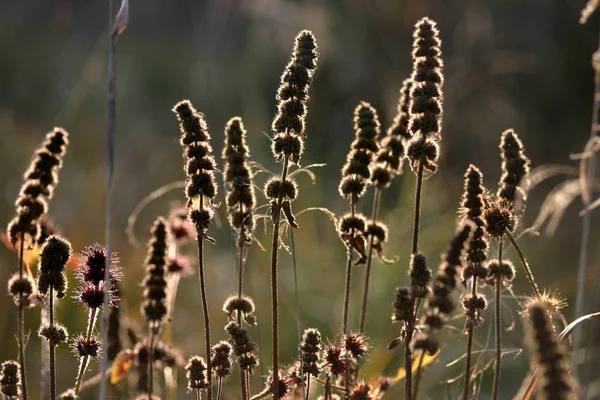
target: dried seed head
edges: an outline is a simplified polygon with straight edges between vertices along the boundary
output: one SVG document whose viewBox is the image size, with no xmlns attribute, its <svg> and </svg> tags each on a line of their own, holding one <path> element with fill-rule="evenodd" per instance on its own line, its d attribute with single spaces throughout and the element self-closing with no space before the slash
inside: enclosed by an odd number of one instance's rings
<svg viewBox="0 0 600 400">
<path fill-rule="evenodd" d="M 279 392 L 277 395 L 277 399 L 289 399 L 289 396 L 292 390 L 292 381 L 287 378 L 283 378 L 280 374 L 278 378 L 279 383 L 278 388 Z M 265 391 L 272 393 L 274 384 L 273 377 L 273 373 L 270 371 L 266 381 L 266 386 Z"/>
<path fill-rule="evenodd" d="M 419 253 L 412 254 L 408 273 L 411 279 L 411 293 L 414 298 L 422 298 L 427 296 L 429 292 L 428 285 L 431 280 L 432 273 L 427 264 L 427 260 L 424 254 L 417 252 Z"/>
<path fill-rule="evenodd" d="M 347 353 L 356 359 L 363 358 L 366 354 L 368 350 L 368 346 L 366 342 L 367 339 L 365 335 L 361 333 L 355 333 L 349 332 L 344 334 L 343 341 L 343 346 Z"/>
<path fill-rule="evenodd" d="M 190 222 L 187 217 L 188 213 L 186 208 L 182 207 L 175 207 L 170 211 L 168 219 L 168 227 L 172 237 L 177 243 L 181 243 L 190 240 L 195 239 L 196 235 L 193 225 Z"/>
<path fill-rule="evenodd" d="M 165 278 L 166 274 L 166 255 L 168 241 L 167 237 L 166 222 L 161 216 L 155 221 L 151 231 L 151 238 L 149 244 L 149 251 L 146 260 L 146 273 L 143 280 L 144 292 L 144 301 L 142 305 L 142 311 L 153 332 L 157 333 L 167 313 L 166 298 L 166 289 L 167 283 Z"/>
<path fill-rule="evenodd" d="M 420 134 L 416 134 L 407 144 L 407 157 L 410 163 L 411 168 L 415 174 L 418 173 L 419 165 L 422 164 L 425 171 L 432 173 L 436 172 L 438 167 L 439 151 L 439 145 L 435 140 L 428 138 L 424 135 Z"/>
<path fill-rule="evenodd" d="M 367 235 L 373 236 L 373 243 L 376 244 L 384 243 L 387 239 L 388 235 L 388 226 L 381 221 L 374 221 L 370 220 L 367 225 L 366 231 L 365 231 Z"/>
<path fill-rule="evenodd" d="M 517 192 L 524 204 L 526 200 L 525 190 L 527 189 L 528 183 L 525 178 L 529 171 L 530 160 L 525 156 L 523 144 L 516 133 L 511 128 L 502 134 L 501 142 L 500 146 L 502 159 L 502 175 L 500 179 L 497 197 L 502 200 L 513 206 L 517 198 Z"/>
<path fill-rule="evenodd" d="M 223 306 L 223 311 L 227 314 L 230 319 L 236 319 L 237 313 L 241 313 L 244 321 L 250 325 L 256 325 L 255 307 L 253 301 L 250 297 L 244 296 L 240 298 L 237 296 L 230 296 L 225 302 Z"/>
<path fill-rule="evenodd" d="M 38 334 L 43 337 L 49 342 L 51 346 L 56 346 L 67 341 L 68 337 L 67 329 L 63 326 L 55 323 L 53 326 L 47 325 L 40 327 Z"/>
<path fill-rule="evenodd" d="M 79 399 L 79 397 L 73 389 L 70 389 L 63 393 L 59 396 L 59 400 L 75 400 Z"/>
<path fill-rule="evenodd" d="M 371 394 L 372 388 L 368 383 L 364 382 L 359 382 L 351 389 L 349 400 L 373 400 L 376 398 Z"/>
<path fill-rule="evenodd" d="M 468 292 L 467 294 L 463 295 L 462 302 L 462 306 L 465 312 L 466 319 L 466 327 L 470 326 L 474 327 L 480 324 L 484 320 L 481 316 L 482 312 L 487 308 L 487 300 L 484 294 L 477 293 L 473 294 Z"/>
<path fill-rule="evenodd" d="M 385 164 L 395 174 L 400 174 L 402 171 L 402 163 L 404 158 L 407 141 L 412 137 L 412 132 L 408 131 L 409 117 L 410 92 L 412 84 L 412 79 L 406 79 L 403 83 L 400 93 L 399 101 L 397 109 L 397 113 L 390 127 L 387 132 L 387 136 L 382 139 L 380 145 L 380 149 L 375 160 L 381 164 Z"/>
<path fill-rule="evenodd" d="M 281 197 L 283 199 L 287 199 L 293 201 L 297 197 L 298 189 L 297 183 L 292 179 L 286 179 L 284 182 L 281 177 L 277 176 L 272 176 L 267 182 L 264 189 L 267 199 L 272 200 L 277 200 Z"/>
<path fill-rule="evenodd" d="M 229 333 L 230 337 L 229 343 L 231 344 L 234 354 L 238 359 L 238 363 L 241 369 L 252 374 L 254 369 L 258 364 L 258 359 L 256 355 L 257 348 L 255 344 L 251 339 L 245 329 L 240 327 L 236 322 L 232 321 L 226 325 L 225 330 Z"/>
<path fill-rule="evenodd" d="M 350 176 L 343 177 L 339 186 L 339 192 L 342 197 L 347 200 L 356 200 L 360 198 L 364 193 L 366 189 L 368 182 L 363 178 L 359 176 L 352 175 Z"/>
<path fill-rule="evenodd" d="M 404 287 L 397 287 L 395 294 L 395 300 L 393 304 L 392 322 L 404 321 L 408 321 L 411 314 L 411 292 L 410 288 Z"/>
<path fill-rule="evenodd" d="M 21 395 L 21 379 L 19 365 L 16 361 L 6 361 L 1 365 L 0 376 L 0 392 L 5 396 L 10 399 Z"/>
<path fill-rule="evenodd" d="M 88 356 L 92 358 L 96 358 L 100 353 L 101 346 L 100 345 L 100 339 L 93 335 L 88 339 L 80 334 L 75 340 L 73 344 L 73 351 L 76 357 L 80 357 L 79 358 Z"/>
<path fill-rule="evenodd" d="M 113 252 L 109 258 L 106 249 L 97 243 L 88 247 L 83 254 L 83 262 L 79 267 L 77 277 L 82 284 L 89 283 L 96 286 L 100 284 L 100 282 L 104 281 L 107 258 L 111 259 L 107 261 L 110 263 L 109 272 L 110 279 L 113 283 L 120 280 L 122 276 L 121 269 L 119 265 L 119 259 L 116 252 Z"/>
<path fill-rule="evenodd" d="M 345 375 L 347 369 L 352 367 L 351 362 L 348 357 L 344 355 L 341 348 L 333 345 L 331 345 L 326 348 L 325 353 L 325 359 L 330 374 L 335 377 L 340 377 Z"/>
<path fill-rule="evenodd" d="M 434 355 L 439 349 L 439 343 L 434 337 L 429 334 L 422 332 L 418 332 L 413 338 L 411 344 L 412 351 L 416 353 L 425 352 L 430 355 Z"/>
<path fill-rule="evenodd" d="M 489 203 L 484 210 L 483 217 L 486 223 L 487 231 L 491 238 L 499 241 L 503 239 L 506 231 L 512 231 L 515 226 L 515 219 L 513 211 L 508 207 L 503 204 Z"/>
<path fill-rule="evenodd" d="M 211 207 L 205 208 L 197 208 L 195 207 L 190 209 L 188 219 L 194 226 L 199 235 L 205 235 L 206 232 L 214 215 L 214 211 Z"/>
<path fill-rule="evenodd" d="M 104 306 L 103 305 L 104 294 L 106 287 L 103 280 L 98 286 L 91 284 L 84 284 L 79 286 L 74 297 L 76 301 L 91 309 L 98 309 Z M 117 307 L 119 299 L 113 285 L 109 289 L 109 307 Z"/>
<path fill-rule="evenodd" d="M 186 373 L 186 377 L 188 381 L 187 392 L 189 393 L 195 390 L 204 390 L 208 388 L 208 383 L 206 373 L 206 364 L 203 358 L 199 356 L 192 356 L 189 361 L 185 368 L 187 372 Z"/>
<path fill-rule="evenodd" d="M 8 293 L 12 296 L 15 303 L 17 306 L 22 300 L 24 303 L 24 305 L 28 305 L 30 296 L 34 293 L 35 288 L 35 284 L 33 280 L 29 275 L 25 274 L 20 278 L 19 273 L 15 273 L 9 280 L 8 285 Z"/>
<path fill-rule="evenodd" d="M 57 298 L 61 298 L 65 296 L 65 292 L 67 284 L 66 277 L 64 273 L 64 269 L 71 256 L 72 251 L 70 243 L 66 239 L 56 236 L 51 236 L 42 247 L 40 253 L 38 284 L 38 290 L 40 294 L 47 294 L 50 286 L 55 289 Z"/>
<path fill-rule="evenodd" d="M 494 259 L 487 262 L 488 278 L 489 283 L 493 283 L 496 279 L 501 278 L 505 286 L 510 287 L 514 278 L 516 274 L 515 268 L 512 262 L 508 260 L 504 260 L 500 263 L 498 259 Z"/>
<path fill-rule="evenodd" d="M 302 368 L 304 373 L 312 375 L 317 378 L 320 373 L 319 359 L 322 348 L 322 341 L 320 332 L 316 329 L 310 328 L 305 330 L 300 347 Z"/>
<path fill-rule="evenodd" d="M 355 213 L 353 216 L 350 212 L 340 218 L 338 225 L 338 232 L 339 236 L 349 234 L 353 231 L 355 235 L 359 235 L 366 230 L 366 218 L 361 214 Z"/>
<path fill-rule="evenodd" d="M 558 343 L 548 315 L 547 309 L 542 304 L 533 304 L 528 308 L 529 322 L 527 332 L 527 342 L 530 348 L 533 352 L 534 365 L 538 365 L 541 370 L 541 376 L 538 394 L 542 399 L 559 399 L 563 400 L 576 398 L 575 393 L 576 383 L 569 373 L 569 369 L 568 360 L 563 350 Z"/>
<path fill-rule="evenodd" d="M 222 341 L 212 347 L 211 352 L 211 365 L 213 369 L 214 374 L 219 378 L 223 378 L 231 374 L 232 368 L 231 353 L 232 349 L 230 343 Z"/>
</svg>

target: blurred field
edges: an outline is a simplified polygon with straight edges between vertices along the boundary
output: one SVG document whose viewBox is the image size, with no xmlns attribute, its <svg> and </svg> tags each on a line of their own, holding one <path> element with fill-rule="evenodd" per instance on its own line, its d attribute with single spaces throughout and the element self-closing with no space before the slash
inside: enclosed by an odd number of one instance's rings
<svg viewBox="0 0 600 400">
<path fill-rule="evenodd" d="M 328 163 L 316 170 L 317 184 L 302 176 L 295 210 L 316 206 L 326 207 L 336 214 L 346 212 L 347 202 L 337 195 L 339 172 L 352 138 L 352 110 L 361 99 L 377 107 L 384 129 L 392 122 L 401 83 L 409 74 L 413 22 L 426 14 L 438 22 L 443 42 L 445 82 L 444 122 L 440 172 L 425 182 L 422 226 L 422 248 L 436 269 L 440 254 L 452 234 L 465 169 L 472 162 L 484 172 L 486 185 L 494 191 L 500 174 L 499 134 L 510 126 L 521 136 L 533 166 L 552 163 L 569 163 L 569 154 L 581 151 L 589 135 L 593 82 L 591 55 L 596 48 L 597 16 L 584 26 L 577 24 L 583 1 L 538 0 L 523 1 L 295 1 L 261 0 L 238 2 L 227 0 L 166 2 L 147 0 L 131 3 L 130 25 L 118 42 L 115 244 L 125 273 L 123 308 L 136 326 L 144 327 L 139 308 L 145 247 L 132 248 L 124 233 L 127 218 L 140 199 L 159 186 L 185 178 L 176 119 L 170 108 L 178 101 L 188 97 L 207 117 L 216 154 L 221 154 L 224 123 L 235 114 L 244 117 L 253 159 L 274 172 L 279 170 L 270 154 L 268 135 L 275 110 L 275 92 L 297 31 L 311 28 L 318 40 L 321 56 L 311 92 L 304 164 Z M 0 220 L 4 224 L 10 220 L 23 173 L 36 146 L 53 126 L 62 126 L 71 133 L 71 143 L 50 212 L 78 252 L 91 243 L 104 241 L 107 21 L 107 1 L 6 1 L 0 2 Z M 295 232 L 302 328 L 317 327 L 329 338 L 338 333 L 341 317 L 345 250 L 326 214 L 308 211 L 299 217 L 300 229 Z M 384 348 L 399 332 L 390 320 L 394 287 L 406 283 L 415 177 L 409 169 L 383 195 L 383 217 L 391 231 L 385 254 L 401 256 L 394 266 L 374 265 L 367 332 L 375 350 L 363 372 L 393 374 L 401 364 L 399 351 L 388 353 Z M 565 216 L 555 237 L 524 237 L 522 244 L 540 285 L 558 290 L 574 303 L 580 234 L 579 199 Z M 222 302 L 236 288 L 234 243 L 221 206 L 221 225 L 211 231 L 219 244 L 208 249 L 207 262 L 214 342 L 225 338 Z M 254 246 L 248 263 L 247 286 L 257 305 L 260 331 L 251 333 L 258 341 L 265 374 L 270 363 L 269 255 Z M 186 356 L 201 352 L 201 317 L 197 275 L 183 279 L 173 324 L 173 335 Z M 282 255 L 281 266 L 283 361 L 293 361 L 297 342 L 291 257 Z M 451 343 L 424 377 L 422 398 L 439 398 L 447 389 L 441 382 L 459 374 L 462 363 L 448 369 L 444 366 L 464 352 L 465 336 L 450 331 Z M 16 358 L 15 325 L 16 310 L 4 292 L 0 306 L 0 360 Z M 512 398 L 528 368 L 527 357 L 506 358 L 500 398 Z M 168 212 L 171 201 L 184 201 L 181 191 L 174 191 L 143 211 L 135 232 L 143 243 L 154 217 Z M 31 337 L 27 348 L 31 386 L 37 397 L 40 340 L 35 333 L 39 319 L 39 310 L 27 314 Z M 84 329 L 87 318 L 81 307 L 63 300 L 57 315 L 73 334 Z M 77 364 L 64 345 L 59 351 L 58 387 L 65 390 L 74 383 Z M 532 191 L 524 225 L 531 225 L 551 184 L 547 183 Z M 5 281 L 16 268 L 16 255 L 4 246 L 0 250 L 0 281 Z M 352 326 L 357 328 L 363 270 L 355 269 Z M 522 348 L 522 325 L 504 335 L 505 348 Z M 598 218 L 594 215 L 591 242 L 594 256 L 598 248 Z M 519 269 L 514 295 L 530 293 Z M 592 257 L 588 289 L 598 277 L 598 257 Z M 259 223 L 258 240 L 268 248 L 270 234 Z M 508 297 L 505 302 L 518 322 L 517 301 Z M 485 342 L 489 323 L 478 330 L 479 349 Z M 481 398 L 487 398 L 492 376 L 487 374 Z M 235 373 L 228 399 L 237 398 Z M 358 208 L 368 214 L 372 194 Z M 401 384 L 388 397 L 401 398 Z M 564 310 L 568 320 L 573 320 L 573 306 Z M 254 392 L 263 386 L 256 377 Z M 257 176 L 261 186 L 267 174 Z"/>
</svg>

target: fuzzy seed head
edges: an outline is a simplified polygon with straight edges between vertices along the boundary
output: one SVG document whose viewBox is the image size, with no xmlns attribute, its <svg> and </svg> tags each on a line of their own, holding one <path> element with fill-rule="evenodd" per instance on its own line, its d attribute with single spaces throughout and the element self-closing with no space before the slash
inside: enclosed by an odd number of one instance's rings
<svg viewBox="0 0 600 400">
<path fill-rule="evenodd" d="M 188 393 L 189 393 L 195 390 L 205 390 L 208 386 L 208 382 L 206 374 L 207 366 L 206 368 L 206 363 L 202 357 L 198 356 L 192 356 L 189 360 L 185 368 L 187 372 L 186 373 L 186 377 L 188 382 L 187 389 Z"/>
</svg>

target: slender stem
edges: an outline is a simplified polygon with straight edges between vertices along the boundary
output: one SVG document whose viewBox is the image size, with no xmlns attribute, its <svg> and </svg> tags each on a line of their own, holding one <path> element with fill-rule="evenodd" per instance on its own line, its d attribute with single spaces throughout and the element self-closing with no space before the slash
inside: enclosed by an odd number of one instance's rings
<svg viewBox="0 0 600 400">
<path fill-rule="evenodd" d="M 201 400 L 201 396 L 200 391 L 198 388 L 196 391 L 196 398 L 197 400 Z"/>
<path fill-rule="evenodd" d="M 251 390 L 250 381 L 250 375 L 248 371 L 244 371 L 244 375 L 246 391 L 246 398 L 242 399 L 245 400 L 249 399 L 249 394 Z"/>
<path fill-rule="evenodd" d="M 505 234 L 508 238 L 517 252 L 527 276 L 535 296 L 539 300 L 541 297 L 539 290 L 536 284 L 531 270 L 527 262 L 521 249 L 516 240 L 510 231 L 506 229 Z"/>
<path fill-rule="evenodd" d="M 501 295 L 501 285 L 502 277 L 500 273 L 496 273 L 495 290 L 495 337 L 496 355 L 494 371 L 494 376 L 492 392 L 492 400 L 496 400 L 498 397 L 500 380 L 501 370 Z M 498 257 L 498 263 L 500 267 L 502 264 L 503 240 L 501 240 L 499 244 Z"/>
<path fill-rule="evenodd" d="M 208 400 L 212 400 L 212 374 L 210 328 L 210 321 L 206 289 L 204 265 L 203 244 L 203 232 L 199 231 L 197 235 L 198 249 L 199 277 L 204 320 L 205 336 L 205 349 L 206 353 L 207 375 L 208 384 L 207 387 L 207 394 Z M 202 210 L 203 204 L 203 197 L 201 194 L 200 199 L 200 207 Z"/>
<path fill-rule="evenodd" d="M 309 374 L 308 373 L 308 378 L 306 383 L 306 387 L 305 396 L 303 396 L 303 399 L 307 400 L 309 399 L 310 387 L 310 383 L 311 379 Z"/>
<path fill-rule="evenodd" d="M 271 288 L 272 310 L 272 350 L 273 364 L 272 368 L 273 372 L 273 394 L 274 398 L 278 398 L 279 388 L 279 331 L 278 298 L 278 259 L 280 215 L 281 213 L 282 195 L 281 193 L 273 212 L 273 234 L 271 258 Z M 282 172 L 282 182 L 286 181 L 288 170 L 288 158 L 284 157 Z"/>
<path fill-rule="evenodd" d="M 350 243 L 348 248 L 347 261 L 346 265 L 344 299 L 342 327 L 342 332 L 344 335 L 348 333 L 348 322 L 349 304 L 352 274 L 352 269 L 353 259 L 352 254 L 354 243 L 354 228 L 351 228 Z M 348 399 L 350 395 L 350 368 L 346 368 L 344 382 L 345 398 Z M 350 202 L 351 214 L 353 218 L 355 214 L 355 202 L 353 197 Z"/>
<path fill-rule="evenodd" d="M 360 332 L 364 334 L 365 328 L 367 306 L 368 292 L 372 262 L 373 248 L 373 244 L 374 236 L 370 234 L 369 239 L 367 255 L 367 260 L 365 272 L 363 292 L 361 311 L 360 320 Z M 377 220 L 377 216 L 379 208 L 379 204 L 381 195 L 381 191 L 380 188 L 375 188 L 372 212 L 372 223 L 375 224 Z"/>
<path fill-rule="evenodd" d="M 79 394 L 81 387 L 82 382 L 85 371 L 89 362 L 89 356 L 87 355 L 80 359 L 80 366 L 76 383 L 75 388 L 75 393 Z M 89 316 L 86 336 L 86 340 L 90 341 L 93 330 L 97 313 L 98 308 L 94 308 L 90 310 Z"/>
<path fill-rule="evenodd" d="M 421 379 L 422 371 L 422 364 L 424 359 L 425 353 L 425 351 L 422 351 L 420 356 L 419 358 L 415 381 L 413 393 L 414 397 L 413 398 L 414 400 L 418 400 L 419 384 Z"/>
<path fill-rule="evenodd" d="M 238 297 L 241 301 L 243 294 L 243 286 L 244 252 L 244 238 L 243 233 L 240 229 L 238 241 L 239 255 L 239 264 L 238 287 Z M 240 369 L 240 377 L 241 399 L 246 400 L 248 395 L 247 394 L 247 390 L 245 374 L 244 370 Z M 241 328 L 241 312 L 237 311 L 237 323 Z M 242 207 L 240 204 L 240 212 Z"/>
<path fill-rule="evenodd" d="M 151 329 L 149 346 L 148 355 L 148 364 L 147 368 L 148 376 L 148 400 L 152 400 L 153 390 L 153 375 L 154 353 L 155 330 Z"/>
<path fill-rule="evenodd" d="M 52 400 L 56 400 L 56 380 L 55 357 L 55 344 L 52 339 L 48 340 L 49 346 L 50 377 L 50 396 Z M 53 285 L 50 285 L 49 290 L 49 323 L 51 329 L 54 325 L 54 291 Z"/>
<path fill-rule="evenodd" d="M 220 377 L 218 378 L 217 395 L 217 400 L 220 400 L 222 391 L 222 378 Z"/>
<path fill-rule="evenodd" d="M 297 330 L 298 352 L 298 356 L 300 361 L 299 366 L 300 371 L 301 387 L 301 392 L 303 399 L 305 396 L 306 387 L 305 382 L 305 374 L 303 369 L 301 345 L 302 341 L 301 331 L 300 312 L 299 296 L 298 285 L 298 279 L 296 257 L 295 245 L 294 238 L 294 233 L 293 229 L 290 229 L 290 235 L 291 249 L 292 259 L 294 278 L 294 294 L 296 310 L 296 326 Z M 310 380 L 310 375 L 308 375 L 308 379 Z"/>
<path fill-rule="evenodd" d="M 27 400 L 27 385 L 26 364 L 25 355 L 24 332 L 24 306 L 23 302 L 26 300 L 20 294 L 18 304 L 17 322 L 18 330 L 18 338 L 19 356 L 21 380 L 21 389 L 23 400 Z M 24 237 L 21 237 L 19 250 L 18 269 L 20 278 L 22 279 L 24 273 L 23 268 L 24 241 Z"/>
<path fill-rule="evenodd" d="M 470 388 L 471 366 L 472 350 L 474 331 L 474 322 L 472 319 L 470 319 L 474 317 L 468 317 L 471 321 L 467 320 L 468 328 L 468 334 L 467 347 L 465 367 L 465 374 L 463 390 L 463 400 L 468 400 Z M 472 295 L 475 296 L 477 292 L 477 277 L 473 275 L 472 280 Z"/>
<path fill-rule="evenodd" d="M 181 277 L 180 273 L 176 273 L 169 276 L 168 312 L 164 329 L 164 341 L 167 345 L 171 345 L 173 341 L 172 324 L 172 317 L 174 313 L 179 282 Z M 170 368 L 170 379 L 167 379 L 167 370 L 165 367 L 165 382 L 168 400 L 176 400 L 177 396 L 177 372 L 178 368 Z M 178 253 L 179 252 L 178 245 L 175 243 L 171 248 L 173 259 L 177 259 Z"/>
<path fill-rule="evenodd" d="M 405 359 L 406 381 L 405 386 L 407 399 L 412 399 L 412 356 L 410 346 L 413 334 L 415 321 L 417 317 L 418 308 L 414 308 L 413 315 L 409 315 L 407 326 L 407 333 L 405 343 Z M 419 162 L 415 194 L 414 216 L 413 229 L 412 254 L 418 253 L 418 245 L 421 207 L 421 200 L 423 181 L 423 171 L 424 173 L 423 163 Z M 413 309 L 412 304 L 410 309 Z M 414 298 L 412 302 L 414 305 Z"/>
</svg>

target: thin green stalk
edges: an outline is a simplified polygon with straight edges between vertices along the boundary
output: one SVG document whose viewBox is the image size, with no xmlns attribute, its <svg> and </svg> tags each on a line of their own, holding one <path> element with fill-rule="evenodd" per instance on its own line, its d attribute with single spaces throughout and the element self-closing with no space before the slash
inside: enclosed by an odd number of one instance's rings
<svg viewBox="0 0 600 400">
<path fill-rule="evenodd" d="M 212 372 L 211 353 L 210 330 L 210 321 L 206 289 L 204 265 L 203 242 L 203 233 L 199 232 L 197 233 L 198 250 L 199 280 L 203 311 L 205 334 L 205 348 L 206 354 L 207 376 L 208 385 L 207 386 L 207 396 L 209 400 L 212 400 Z M 200 209 L 203 209 L 203 196 L 200 194 Z"/>
<path fill-rule="evenodd" d="M 500 381 L 501 369 L 501 295 L 501 273 L 496 273 L 495 290 L 495 346 L 496 350 L 495 359 L 494 376 L 492 392 L 492 400 L 496 400 L 498 397 Z M 502 266 L 503 241 L 501 240 L 499 244 L 498 259 L 499 266 Z"/>
<path fill-rule="evenodd" d="M 540 299 L 541 295 L 538 288 L 536 284 L 531 270 L 527 262 L 521 249 L 516 240 L 510 231 L 506 229 L 505 234 L 506 235 L 517 252 L 524 269 L 526 273 L 527 278 L 529 281 L 533 291 L 536 299 Z"/>
<path fill-rule="evenodd" d="M 50 394 L 51 400 L 56 400 L 56 379 L 55 356 L 55 345 L 53 341 L 49 339 L 49 351 L 50 373 Z M 50 285 L 49 290 L 49 320 L 50 328 L 53 328 L 54 324 L 54 291 L 53 285 Z"/>
<path fill-rule="evenodd" d="M 152 400 L 153 390 L 153 373 L 154 353 L 155 331 L 154 329 L 151 329 L 150 336 L 148 355 L 148 364 L 147 368 L 148 378 L 148 400 Z"/>
<path fill-rule="evenodd" d="M 369 239 L 367 255 L 367 260 L 365 272 L 363 292 L 361 311 L 360 322 L 360 332 L 364 334 L 365 328 L 367 306 L 368 292 L 372 262 L 373 248 L 373 243 L 374 237 L 370 234 Z M 378 213 L 379 209 L 379 204 L 381 196 L 381 191 L 379 188 L 375 188 L 372 212 L 372 222 L 376 223 Z"/>
<path fill-rule="evenodd" d="M 467 347 L 465 367 L 465 376 L 463 390 L 463 400 L 468 400 L 470 388 L 471 367 L 472 349 L 474 332 L 474 328 L 473 321 L 467 321 L 468 325 L 468 334 Z M 477 279 L 474 275 L 472 278 L 472 295 L 475 296 L 477 291 Z"/>
<path fill-rule="evenodd" d="M 86 355 L 80 359 L 80 366 L 76 383 L 75 388 L 75 393 L 79 394 L 84 374 L 89 362 L 89 356 Z M 87 329 L 86 338 L 89 341 L 91 338 L 97 314 L 97 307 L 90 310 Z"/>
<path fill-rule="evenodd" d="M 27 384 L 26 365 L 25 354 L 24 331 L 24 308 L 23 304 L 24 300 L 22 296 L 19 297 L 17 318 L 18 334 L 19 357 L 21 380 L 21 389 L 23 400 L 27 400 Z M 22 236 L 20 242 L 18 265 L 19 276 L 22 280 L 24 272 L 23 268 L 24 239 Z"/>
<path fill-rule="evenodd" d="M 273 383 L 273 394 L 274 398 L 278 398 L 279 388 L 279 342 L 278 287 L 278 259 L 279 237 L 280 214 L 281 214 L 282 195 L 281 193 L 273 212 L 273 234 L 271 258 L 271 283 L 272 315 L 272 331 Z M 282 172 L 282 182 L 286 181 L 288 170 L 288 158 L 284 157 Z"/>
<path fill-rule="evenodd" d="M 412 315 L 409 315 L 407 326 L 407 332 L 405 342 L 405 363 L 406 377 L 405 390 L 407 399 L 412 399 L 412 356 L 410 346 L 414 330 L 414 326 L 418 312 L 418 306 L 413 308 L 414 300 L 413 298 L 411 306 L 413 310 Z M 423 174 L 424 170 L 423 163 L 419 162 L 415 194 L 414 216 L 413 229 L 412 254 L 418 253 L 418 245 L 421 207 L 421 201 L 423 181 Z"/>
</svg>

